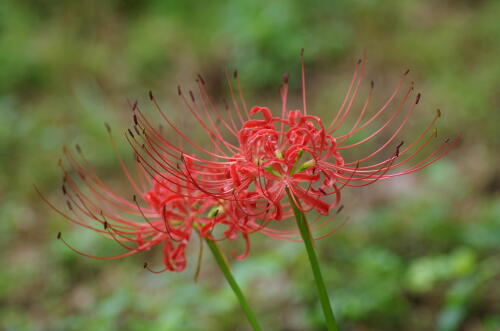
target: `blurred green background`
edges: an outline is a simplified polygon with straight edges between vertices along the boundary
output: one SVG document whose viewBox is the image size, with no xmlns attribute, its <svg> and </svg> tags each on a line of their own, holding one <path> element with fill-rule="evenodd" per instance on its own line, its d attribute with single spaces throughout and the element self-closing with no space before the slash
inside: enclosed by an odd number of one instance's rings
<svg viewBox="0 0 500 331">
<path fill-rule="evenodd" d="M 360 191 L 346 192 L 344 202 L 350 223 L 333 236 L 317 243 L 333 304 L 344 330 L 500 330 L 500 174 L 499 170 L 500 76 L 500 0 L 384 1 L 368 0 L 318 1 L 129 1 L 1 0 L 0 9 L 0 328 L 4 330 L 248 330 L 247 324 L 234 297 L 209 255 L 205 255 L 200 280 L 193 281 L 196 250 L 191 252 L 188 269 L 180 274 L 153 275 L 142 269 L 145 255 L 109 262 L 86 259 L 71 252 L 55 239 L 57 231 L 64 231 L 66 238 L 82 250 L 100 255 L 121 250 L 116 244 L 85 230 L 70 225 L 41 202 L 31 185 L 35 183 L 61 206 L 60 175 L 56 165 L 63 144 L 80 144 L 105 180 L 119 188 L 121 178 L 102 122 L 110 122 L 117 133 L 131 124 L 127 98 L 148 106 L 147 91 L 153 89 L 163 105 L 179 105 L 175 92 L 178 83 L 193 88 L 196 73 L 203 74 L 216 100 L 225 94 L 223 70 L 237 68 L 249 100 L 254 104 L 278 105 L 277 88 L 284 72 L 291 72 L 292 94 L 298 95 L 299 50 L 305 48 L 311 106 L 317 114 L 332 114 L 339 106 L 355 62 L 365 49 L 368 53 L 367 80 L 375 79 L 378 104 L 387 97 L 401 73 L 408 68 L 424 98 L 411 127 L 421 129 L 439 106 L 443 111 L 439 132 L 464 135 L 464 143 L 449 156 L 418 174 L 380 183 Z M 233 261 L 234 271 L 266 330 L 321 330 L 323 320 L 302 244 L 280 242 L 258 235 L 254 237 L 251 255 L 244 261 Z M 119 153 L 128 158 L 131 153 L 123 139 L 119 139 Z"/>
</svg>

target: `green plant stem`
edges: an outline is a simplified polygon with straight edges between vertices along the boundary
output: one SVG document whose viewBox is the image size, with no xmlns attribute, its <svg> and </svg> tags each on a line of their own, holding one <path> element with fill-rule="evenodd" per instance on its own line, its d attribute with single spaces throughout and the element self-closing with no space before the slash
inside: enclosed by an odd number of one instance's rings
<svg viewBox="0 0 500 331">
<path fill-rule="evenodd" d="M 244 295 L 233 276 L 230 270 L 229 266 L 225 257 L 219 248 L 216 242 L 206 239 L 207 244 L 225 277 L 229 284 L 239 301 L 240 305 L 253 329 L 254 330 L 261 330 L 256 318 L 244 296 Z"/>
<path fill-rule="evenodd" d="M 325 317 L 328 330 L 333 331 L 337 331 L 338 329 L 334 315 L 331 306 L 327 290 L 321 272 L 317 256 L 313 244 L 313 239 L 311 235 L 308 223 L 305 215 L 296 204 L 289 190 L 286 189 L 287 194 L 291 205 L 292 205 L 296 220 L 298 226 L 306 249 L 318 292 L 323 312 Z"/>
</svg>

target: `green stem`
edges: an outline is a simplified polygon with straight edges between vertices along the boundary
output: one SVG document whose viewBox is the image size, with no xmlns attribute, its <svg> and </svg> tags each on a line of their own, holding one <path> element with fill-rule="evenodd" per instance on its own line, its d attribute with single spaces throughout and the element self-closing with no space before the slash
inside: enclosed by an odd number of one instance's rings
<svg viewBox="0 0 500 331">
<path fill-rule="evenodd" d="M 261 330 L 256 318 L 246 300 L 241 290 L 233 276 L 230 270 L 229 266 L 225 257 L 219 248 L 215 241 L 213 241 L 206 239 L 207 244 L 225 277 L 237 298 L 238 298 L 240 305 L 253 329 L 254 330 Z"/>
<path fill-rule="evenodd" d="M 313 240 L 305 214 L 299 208 L 296 204 L 289 190 L 287 188 L 286 190 L 289 200 L 293 208 L 296 219 L 303 241 L 305 245 L 311 267 L 315 280 L 323 312 L 325 317 L 328 330 L 332 331 L 336 331 L 338 330 L 333 312 L 331 306 L 327 290 L 321 272 L 317 256 L 313 244 Z"/>
</svg>

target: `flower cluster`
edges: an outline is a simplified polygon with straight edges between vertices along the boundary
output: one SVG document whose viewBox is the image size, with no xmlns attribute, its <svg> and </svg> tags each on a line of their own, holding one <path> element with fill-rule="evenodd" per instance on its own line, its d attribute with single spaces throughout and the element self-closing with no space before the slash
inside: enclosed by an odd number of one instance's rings
<svg viewBox="0 0 500 331">
<path fill-rule="evenodd" d="M 194 232 L 206 240 L 234 240 L 241 236 L 245 240 L 247 248 L 240 258 L 248 254 L 250 233 L 259 232 L 279 239 L 296 240 L 296 230 L 276 229 L 272 224 L 291 217 L 293 204 L 304 212 L 314 211 L 321 216 L 327 216 L 340 205 L 342 188 L 365 186 L 380 180 L 414 172 L 431 164 L 447 154 L 454 146 L 448 139 L 437 147 L 428 147 L 437 136 L 434 126 L 440 115 L 440 110 L 422 133 L 408 144 L 396 139 L 405 126 L 420 100 L 420 94 L 414 95 L 413 83 L 404 89 L 407 72 L 403 74 L 396 88 L 380 108 L 368 115 L 374 87 L 373 81 L 366 99 L 358 107 L 356 101 L 364 75 L 364 61 L 359 60 L 357 64 L 346 95 L 339 110 L 331 121 L 324 123 L 320 117 L 308 114 L 307 107 L 304 65 L 302 60 L 302 109 L 288 108 L 288 75 L 285 75 L 280 89 L 281 108 L 277 115 L 264 105 L 248 108 L 235 71 L 233 81 L 226 73 L 231 100 L 221 111 L 207 92 L 205 81 L 200 75 L 197 80 L 198 90 L 197 96 L 191 91 L 186 95 L 179 86 L 178 92 L 187 110 L 204 131 L 208 144 L 199 144 L 190 136 L 183 132 L 160 106 L 154 95 L 150 92 L 149 97 L 176 139 L 169 138 L 145 114 L 136 102 L 132 106 L 134 125 L 125 135 L 134 151 L 140 179 L 136 181 L 120 159 L 121 167 L 136 193 L 132 202 L 114 192 L 99 179 L 83 156 L 79 162 L 68 150 L 64 150 L 73 171 L 64 170 L 64 191 L 71 214 L 66 213 L 51 204 L 53 208 L 73 222 L 93 230 L 113 239 L 126 249 L 127 253 L 103 259 L 124 257 L 150 248 L 158 244 L 163 244 L 164 270 L 181 271 L 186 267 L 185 250 Z M 327 236 L 336 229 L 323 230 L 332 218 L 318 217 L 317 221 L 310 223 L 313 231 L 322 231 L 318 238 Z M 363 157 L 350 160 L 347 155 L 357 147 L 379 145 Z M 89 225 L 83 218 L 91 219 L 100 223 L 99 227 Z M 354 108 L 359 108 L 359 112 L 352 116 Z M 136 196 L 144 201 L 141 206 Z M 346 123 L 351 123 L 347 129 L 343 129 Z"/>
</svg>

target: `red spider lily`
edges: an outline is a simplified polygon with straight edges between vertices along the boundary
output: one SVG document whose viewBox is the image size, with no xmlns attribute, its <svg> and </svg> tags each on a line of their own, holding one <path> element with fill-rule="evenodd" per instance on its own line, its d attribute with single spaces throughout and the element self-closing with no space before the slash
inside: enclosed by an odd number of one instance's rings
<svg viewBox="0 0 500 331">
<path fill-rule="evenodd" d="M 235 240 L 241 232 L 247 244 L 245 252 L 236 258 L 244 258 L 249 252 L 249 243 L 247 230 L 252 223 L 243 224 L 239 221 L 232 221 L 230 212 L 224 212 L 221 203 L 197 190 L 189 183 L 183 183 L 177 178 L 167 173 L 153 178 L 139 168 L 140 184 L 133 177 L 120 158 L 119 161 L 123 171 L 136 193 L 131 201 L 116 193 L 101 180 L 84 157 L 78 144 L 77 150 L 81 157 L 77 158 L 66 147 L 63 151 L 73 171 L 66 170 L 60 160 L 59 165 L 64 172 L 62 191 L 66 199 L 69 212 L 64 211 L 53 204 L 38 191 L 45 202 L 58 213 L 73 223 L 92 230 L 116 241 L 127 252 L 113 256 L 96 256 L 85 253 L 68 244 L 59 232 L 58 236 L 71 250 L 88 257 L 107 260 L 122 258 L 143 251 L 148 250 L 157 245 L 163 245 L 162 251 L 164 267 L 159 271 L 153 271 L 147 264 L 143 266 L 153 272 L 173 271 L 178 272 L 183 271 L 187 265 L 185 251 L 194 230 L 202 238 L 213 240 Z M 221 238 L 214 238 L 214 234 L 220 226 L 226 227 Z M 146 202 L 143 207 L 139 202 L 137 196 Z"/>
<path fill-rule="evenodd" d="M 250 229 L 258 229 L 266 234 L 286 239 L 290 238 L 292 232 L 274 230 L 266 226 L 271 221 L 291 217 L 290 205 L 284 198 L 286 189 L 290 190 L 292 198 L 302 211 L 315 210 L 322 215 L 327 215 L 340 202 L 341 190 L 345 187 L 362 187 L 381 180 L 415 172 L 435 162 L 448 153 L 457 142 L 447 139 L 437 147 L 431 149 L 430 144 L 437 136 L 434 126 L 440 115 L 440 110 L 423 132 L 410 143 L 405 145 L 396 139 L 409 120 L 420 100 L 420 92 L 413 97 L 414 89 L 412 82 L 403 93 L 407 70 L 386 102 L 369 116 L 369 110 L 374 88 L 374 82 L 357 115 L 351 116 L 362 83 L 364 71 L 364 61 L 358 61 L 346 95 L 339 110 L 331 121 L 325 126 L 321 118 L 309 114 L 307 108 L 304 66 L 302 59 L 302 110 L 290 109 L 287 104 L 288 88 L 288 74 L 285 78 L 280 90 L 282 106 L 278 117 L 267 107 L 256 106 L 248 108 L 235 72 L 237 90 L 233 89 L 231 80 L 227 77 L 232 106 L 224 102 L 226 109 L 220 110 L 209 95 L 202 77 L 197 78 L 199 99 L 190 90 L 188 98 L 178 87 L 178 93 L 187 109 L 202 128 L 211 146 L 202 146 L 196 143 L 179 129 L 159 105 L 151 92 L 150 98 L 168 126 L 182 141 L 176 143 L 164 137 L 147 118 L 137 104 L 133 106 L 135 136 L 130 130 L 129 140 L 143 169 L 152 175 L 168 173 L 201 192 L 200 198 L 210 197 L 232 210 L 252 219 Z M 375 150 L 360 158 L 348 161 L 344 154 L 363 145 L 370 146 L 371 141 L 380 144 Z M 357 142 L 349 142 L 353 137 L 363 134 L 379 120 L 383 123 Z M 349 119 L 352 123 L 345 133 L 338 133 Z M 196 152 L 188 153 L 183 149 L 187 145 Z M 382 159 L 377 159 L 386 152 L 390 155 Z M 260 113 L 261 119 L 256 118 Z"/>
</svg>

